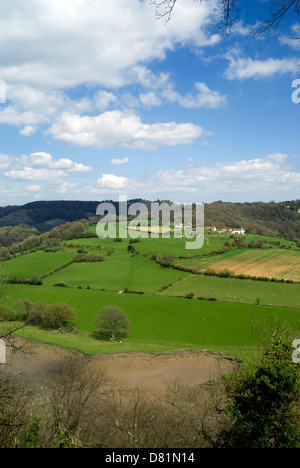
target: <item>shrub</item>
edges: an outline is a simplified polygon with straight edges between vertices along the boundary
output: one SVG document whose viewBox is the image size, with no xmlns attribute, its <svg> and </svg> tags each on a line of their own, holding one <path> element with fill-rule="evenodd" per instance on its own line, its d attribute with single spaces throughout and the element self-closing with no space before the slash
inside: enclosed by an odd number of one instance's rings
<svg viewBox="0 0 300 468">
<path fill-rule="evenodd" d="M 90 254 L 90 253 L 88 254 L 77 254 L 74 259 L 74 260 L 76 263 L 85 262 L 97 262 L 104 261 L 104 256 L 95 254 Z"/>
<path fill-rule="evenodd" d="M 130 239 L 129 244 L 137 243 L 140 242 L 140 237 L 136 238 L 132 238 Z"/>
<path fill-rule="evenodd" d="M 76 318 L 74 309 L 67 304 L 62 302 L 59 302 L 54 304 L 45 306 L 42 312 L 41 316 L 42 326 L 49 329 L 57 329 L 65 327 L 74 327 L 74 325 Z"/>
<path fill-rule="evenodd" d="M 185 295 L 185 298 L 189 299 L 193 299 L 194 297 L 194 293 L 192 292 L 188 293 Z"/>
<path fill-rule="evenodd" d="M 62 281 L 59 281 L 55 283 L 54 286 L 59 287 L 67 287 L 67 284 L 66 283 Z"/>
<path fill-rule="evenodd" d="M 207 268 L 204 273 L 204 275 L 211 276 L 215 276 L 216 274 L 215 270 L 211 268 Z"/>
<path fill-rule="evenodd" d="M 12 321 L 16 320 L 15 315 L 15 313 L 8 308 L 2 305 L 0 305 L 0 322 L 8 321 Z"/>
</svg>

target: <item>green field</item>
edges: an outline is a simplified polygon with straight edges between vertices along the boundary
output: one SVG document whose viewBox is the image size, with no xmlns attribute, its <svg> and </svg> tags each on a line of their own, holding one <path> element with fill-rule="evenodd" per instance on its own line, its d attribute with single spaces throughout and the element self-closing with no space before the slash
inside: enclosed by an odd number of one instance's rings
<svg viewBox="0 0 300 468">
<path fill-rule="evenodd" d="M 66 268 L 44 279 L 44 285 L 52 285 L 59 281 L 63 281 L 69 286 L 76 287 L 80 286 L 85 287 L 89 286 L 95 289 L 104 289 L 114 291 L 119 291 L 127 288 L 134 291 L 150 293 L 156 293 L 163 287 L 177 281 L 182 278 L 188 275 L 184 272 L 167 269 L 144 257 L 140 256 L 133 258 L 127 253 L 124 255 L 115 253 L 112 257 L 105 258 L 104 262 L 86 263 L 74 263 Z"/>
<path fill-rule="evenodd" d="M 59 333 L 28 326 L 23 331 L 24 336 L 77 349 L 89 353 L 144 350 L 156 352 L 179 349 L 207 349 L 233 354 L 241 354 L 241 350 L 251 349 L 254 345 L 253 322 L 272 324 L 276 318 L 289 323 L 298 331 L 300 284 L 295 283 L 263 281 L 205 276 L 163 266 L 156 262 L 154 256 L 173 255 L 175 264 L 204 270 L 208 267 L 237 263 L 249 275 L 254 267 L 261 268 L 268 273 L 282 265 L 296 277 L 299 271 L 299 249 L 290 241 L 279 241 L 285 248 L 272 244 L 279 239 L 264 238 L 270 249 L 236 248 L 222 252 L 225 242 L 233 242 L 229 235 L 206 235 L 202 250 L 186 250 L 185 245 L 186 239 L 163 238 L 143 239 L 134 244 L 134 253 L 128 250 L 129 238 L 118 242 L 108 238 L 102 239 L 95 237 L 65 241 L 58 251 L 38 251 L 24 253 L 1 263 L 9 278 L 15 277 L 24 278 L 42 277 L 43 286 L 16 284 L 6 285 L 4 303 L 13 309 L 16 299 L 20 298 L 46 302 L 50 304 L 60 301 L 70 303 L 76 310 L 78 334 Z M 129 316 L 132 326 L 127 338 L 121 343 L 100 341 L 94 337 L 94 320 L 101 307 L 110 304 L 119 305 Z M 83 251 L 103 256 L 103 262 L 74 262 L 74 256 Z M 259 236 L 245 236 L 248 242 L 257 240 Z M 54 285 L 61 280 L 68 286 L 63 288 Z M 189 299 L 183 297 L 192 292 L 195 298 Z M 90 228 L 95 232 L 95 225 Z"/>
<path fill-rule="evenodd" d="M 9 285 L 7 289 L 6 305 L 12 307 L 16 299 L 29 297 L 33 301 L 42 301 L 48 303 L 63 301 L 68 303 L 75 308 L 78 319 L 76 325 L 79 330 L 77 335 L 42 330 L 36 327 L 25 328 L 24 336 L 78 349 L 87 353 L 110 352 L 135 350 L 156 352 L 179 349 L 207 349 L 232 354 L 239 355 L 246 349 L 251 349 L 255 344 L 255 337 L 253 333 L 253 325 L 271 323 L 276 319 L 289 322 L 295 329 L 295 333 L 300 332 L 300 311 L 273 307 L 192 300 L 170 297 L 146 295 L 120 294 L 102 291 L 56 288 L 43 286 Z M 94 336 L 95 327 L 93 322 L 100 308 L 110 304 L 115 304 L 122 308 L 129 316 L 132 326 L 127 338 L 121 343 L 115 343 L 99 341 Z"/>
<path fill-rule="evenodd" d="M 201 297 L 206 299 L 210 298 L 214 298 L 220 301 L 236 302 L 254 304 L 258 298 L 261 305 L 269 305 L 281 307 L 288 307 L 300 309 L 300 284 L 295 284 L 259 281 L 231 278 L 224 278 L 212 277 L 201 275 L 190 275 L 184 279 L 174 284 L 174 285 L 163 291 L 159 294 L 173 296 L 182 296 L 191 292 L 195 293 L 195 297 Z"/>
<path fill-rule="evenodd" d="M 3 268 L 7 273 L 9 278 L 16 276 L 23 278 L 28 278 L 39 277 L 47 274 L 61 267 L 72 260 L 76 254 L 73 248 L 65 251 L 49 252 L 39 251 L 18 256 L 3 263 Z"/>
</svg>

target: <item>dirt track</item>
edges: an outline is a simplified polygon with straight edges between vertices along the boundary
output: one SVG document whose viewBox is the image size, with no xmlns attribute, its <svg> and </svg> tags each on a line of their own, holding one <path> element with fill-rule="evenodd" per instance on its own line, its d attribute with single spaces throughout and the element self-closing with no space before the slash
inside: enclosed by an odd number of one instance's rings
<svg viewBox="0 0 300 468">
<path fill-rule="evenodd" d="M 91 358 L 99 369 L 104 369 L 116 388 L 121 387 L 134 388 L 141 385 L 152 391 L 159 391 L 164 389 L 167 382 L 176 381 L 192 386 L 202 384 L 220 377 L 221 375 L 232 372 L 238 368 L 238 363 L 233 360 L 227 359 L 218 354 L 206 352 L 196 352 L 185 350 L 179 350 L 173 353 L 156 354 L 144 353 L 100 354 Z M 26 376 L 35 376 L 44 371 L 52 364 L 67 356 L 70 351 L 51 345 L 31 342 L 28 349 L 29 353 L 12 353 L 10 349 L 7 350 L 7 360 L 6 369 L 12 372 L 21 372 Z"/>
</svg>

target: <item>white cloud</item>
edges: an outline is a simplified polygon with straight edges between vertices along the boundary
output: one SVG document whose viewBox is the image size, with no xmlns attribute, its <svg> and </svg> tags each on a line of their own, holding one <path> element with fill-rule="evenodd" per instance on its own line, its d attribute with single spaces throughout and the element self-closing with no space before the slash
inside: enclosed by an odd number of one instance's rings
<svg viewBox="0 0 300 468">
<path fill-rule="evenodd" d="M 111 174 L 103 174 L 97 181 L 97 183 L 100 188 L 111 189 L 116 190 L 114 189 L 121 190 L 127 188 L 129 188 L 130 182 L 128 178 Z"/>
<path fill-rule="evenodd" d="M 55 170 L 45 169 L 35 169 L 31 167 L 26 166 L 19 170 L 13 170 L 5 172 L 5 176 L 10 179 L 15 180 L 25 180 L 29 181 L 34 180 L 44 181 L 51 180 L 52 178 L 56 179 L 64 177 L 64 172 Z"/>
<path fill-rule="evenodd" d="M 54 185 L 50 188 L 50 191 L 57 194 L 61 194 L 70 196 L 71 198 L 75 195 L 73 194 L 79 194 L 78 187 L 79 187 L 77 183 L 67 182 L 62 182 L 62 183 Z"/>
<path fill-rule="evenodd" d="M 37 132 L 38 128 L 37 126 L 29 125 L 28 125 L 19 131 L 20 135 L 27 137 L 34 135 Z"/>
<path fill-rule="evenodd" d="M 165 100 L 161 92 L 170 87 L 170 74 L 165 72 L 154 73 L 149 68 L 152 61 L 164 59 L 169 51 L 181 46 L 208 47 L 217 44 L 221 37 L 208 31 L 213 21 L 215 0 L 202 2 L 201 7 L 193 0 L 181 0 L 176 7 L 171 22 L 156 21 L 155 10 L 147 1 L 133 0 L 53 0 L 28 0 L 24 3 L 19 0 L 10 0 L 10 2 L 0 2 L 0 77 L 7 85 L 7 103 L 0 111 L 0 124 L 10 124 L 20 127 L 19 134 L 25 137 L 33 136 L 42 126 L 51 127 L 48 134 L 61 141 L 82 146 L 95 146 L 99 148 L 110 146 L 127 146 L 137 148 L 155 148 L 157 144 L 154 133 L 164 136 L 158 139 L 158 144 L 174 145 L 193 141 L 198 137 L 200 127 L 191 124 L 157 123 L 156 127 L 142 123 L 137 116 L 129 117 L 123 114 L 119 119 L 118 131 L 114 131 L 107 121 L 117 115 L 105 113 L 110 109 L 129 109 L 139 108 L 142 104 L 148 108 L 161 105 Z M 214 91 L 197 89 L 195 96 L 177 96 L 177 103 L 186 107 L 218 107 L 224 98 Z M 82 95 L 86 91 L 86 97 L 76 99 L 67 93 L 77 87 Z M 100 131 L 100 138 L 93 131 L 99 131 L 98 121 L 108 127 L 108 136 Z M 124 85 L 137 85 L 136 95 L 127 90 L 119 91 Z M 135 138 L 137 133 L 143 133 L 142 139 Z"/>
<path fill-rule="evenodd" d="M 31 186 L 27 186 L 26 189 L 29 192 L 39 192 L 42 188 L 42 186 L 40 185 L 29 185 Z"/>
<path fill-rule="evenodd" d="M 141 103 L 147 107 L 161 106 L 159 105 L 161 105 L 163 101 L 158 97 L 154 91 L 150 91 L 147 93 L 141 93 L 140 96 L 139 95 Z"/>
<path fill-rule="evenodd" d="M 0 76 L 7 82 L 14 84 L 25 84 L 30 87 L 50 90 L 67 88 L 86 83 L 117 87 L 131 82 L 136 79 L 136 67 L 147 63 L 151 60 L 164 58 L 167 51 L 173 49 L 176 44 L 193 44 L 199 46 L 215 45 L 221 38 L 217 35 L 210 36 L 207 31 L 213 15 L 213 2 L 204 1 L 201 7 L 192 0 L 179 1 L 171 22 L 165 25 L 163 21 L 156 21 L 154 9 L 146 1 L 132 0 L 100 0 L 96 1 L 82 0 L 28 0 L 24 2 L 17 0 L 0 3 L 0 39 L 1 43 L 0 62 Z"/>
<path fill-rule="evenodd" d="M 195 83 L 195 88 L 196 92 L 193 94 L 181 95 L 171 88 L 165 90 L 164 95 L 167 101 L 174 102 L 178 102 L 181 107 L 188 108 L 216 108 L 224 106 L 227 102 L 227 98 L 225 95 L 221 95 L 218 91 L 210 90 L 206 83 L 200 82 Z"/>
<path fill-rule="evenodd" d="M 137 114 L 116 110 L 107 112 L 94 116 L 81 116 L 77 114 L 64 113 L 49 129 L 49 134 L 55 139 L 63 142 L 80 146 L 94 146 L 100 148 L 115 147 L 119 146 L 129 148 L 139 148 L 148 149 L 155 148 L 161 145 L 173 146 L 183 144 L 190 144 L 200 137 L 209 134 L 202 127 L 189 123 L 178 123 L 174 122 L 153 124 L 144 124 Z"/>
<path fill-rule="evenodd" d="M 115 104 L 118 101 L 116 95 L 113 93 L 102 90 L 100 90 L 95 94 L 94 98 L 94 102 L 96 109 L 100 111 L 104 111 L 105 110 L 111 106 L 111 104 Z"/>
<path fill-rule="evenodd" d="M 130 160 L 129 159 L 128 157 L 124 157 L 123 159 L 116 158 L 111 160 L 111 164 L 116 165 L 121 165 L 128 164 Z"/>
<path fill-rule="evenodd" d="M 2 170 L 6 169 L 11 165 L 12 161 L 12 157 L 4 154 L 0 154 L 0 170 Z"/>
<path fill-rule="evenodd" d="M 229 54 L 225 57 L 231 62 L 225 72 L 226 77 L 229 79 L 237 79 L 242 80 L 250 78 L 264 78 L 272 76 L 275 74 L 281 74 L 290 73 L 294 74 L 299 71 L 299 66 L 300 62 L 298 58 L 294 57 L 286 59 L 278 59 L 270 58 L 266 60 L 255 60 L 249 57 L 245 58 L 238 57 L 234 54 Z"/>
<path fill-rule="evenodd" d="M 7 159 L 2 160 L 7 163 L 5 169 L 11 169 L 4 172 L 4 176 L 13 180 L 30 180 L 49 181 L 66 177 L 70 174 L 76 172 L 84 172 L 91 171 L 92 168 L 83 164 L 74 162 L 68 158 L 62 158 L 55 161 L 50 153 L 39 152 L 28 155 L 30 156 L 24 155 L 19 158 L 15 158 L 11 159 L 9 164 Z"/>
<path fill-rule="evenodd" d="M 174 200 L 174 197 L 181 202 L 200 202 L 204 200 L 209 201 L 222 199 L 232 201 L 250 201 L 269 200 L 285 197 L 289 200 L 298 188 L 300 183 L 300 173 L 292 170 L 288 164 L 288 155 L 279 153 L 265 155 L 264 157 L 225 163 L 211 166 L 198 164 L 188 161 L 187 167 L 179 170 L 172 169 L 163 171 L 159 171 L 142 180 L 131 179 L 111 174 L 103 174 L 98 180 L 96 186 L 85 187 L 86 193 L 94 194 L 99 193 L 114 194 L 115 198 L 120 193 L 126 193 L 128 197 L 143 197 L 151 199 L 165 196 Z"/>
<path fill-rule="evenodd" d="M 299 50 L 300 48 L 300 43 L 299 39 L 300 35 L 300 25 L 299 23 L 295 23 L 291 28 L 291 35 L 289 36 L 284 35 L 279 38 L 279 42 L 283 45 L 286 45 L 294 49 Z"/>
</svg>

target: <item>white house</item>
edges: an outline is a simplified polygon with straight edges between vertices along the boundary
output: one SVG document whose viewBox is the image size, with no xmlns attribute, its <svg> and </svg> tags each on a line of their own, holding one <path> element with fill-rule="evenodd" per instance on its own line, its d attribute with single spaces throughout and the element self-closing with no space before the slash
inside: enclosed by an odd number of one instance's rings
<svg viewBox="0 0 300 468">
<path fill-rule="evenodd" d="M 238 228 L 240 229 L 235 229 L 231 231 L 231 234 L 237 234 L 244 235 L 246 231 L 242 228 Z"/>
</svg>

